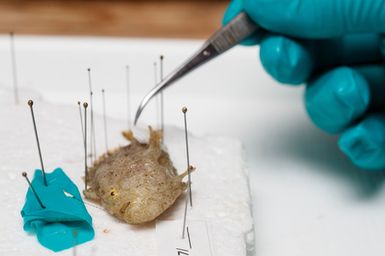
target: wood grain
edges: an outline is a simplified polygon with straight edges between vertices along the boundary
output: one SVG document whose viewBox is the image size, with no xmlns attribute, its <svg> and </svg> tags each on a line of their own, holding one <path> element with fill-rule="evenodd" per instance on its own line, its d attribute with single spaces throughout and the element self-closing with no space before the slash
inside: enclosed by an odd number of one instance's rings
<svg viewBox="0 0 385 256">
<path fill-rule="evenodd" d="M 163 37 L 186 38 L 204 38 L 208 36 L 219 27 L 227 2 L 220 1 L 123 1 L 43 1 L 0 1 L 0 33 L 8 33 L 12 31 L 18 34 L 67 35 L 123 36 L 138 37 Z"/>
</svg>

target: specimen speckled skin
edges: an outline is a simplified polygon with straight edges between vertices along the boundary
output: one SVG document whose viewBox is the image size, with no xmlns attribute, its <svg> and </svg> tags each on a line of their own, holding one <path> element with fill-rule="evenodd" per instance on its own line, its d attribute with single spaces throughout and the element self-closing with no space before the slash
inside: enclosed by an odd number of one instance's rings
<svg viewBox="0 0 385 256">
<path fill-rule="evenodd" d="M 187 175 L 187 171 L 179 176 L 169 157 L 168 153 L 162 150 L 160 142 L 161 138 L 161 132 L 152 130 L 150 126 L 150 138 L 148 144 L 139 142 L 133 135 L 132 131 L 123 132 L 123 136 L 131 142 L 128 146 L 121 147 L 105 154 L 99 158 L 89 170 L 87 179 L 88 185 L 87 191 L 84 192 L 85 197 L 101 204 L 109 213 L 130 224 L 139 224 L 151 221 L 156 218 L 172 205 L 181 194 L 186 190 L 187 184 L 181 181 Z"/>
</svg>

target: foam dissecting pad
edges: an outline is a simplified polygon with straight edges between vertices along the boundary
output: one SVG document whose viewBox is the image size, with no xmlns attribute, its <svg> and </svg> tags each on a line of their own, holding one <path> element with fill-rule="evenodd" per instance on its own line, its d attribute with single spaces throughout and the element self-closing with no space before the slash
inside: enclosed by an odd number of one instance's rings
<svg viewBox="0 0 385 256">
<path fill-rule="evenodd" d="M 24 220 L 24 230 L 36 234 L 39 242 L 47 248 L 56 252 L 66 249 L 93 239 L 94 235 L 94 230 L 92 226 L 92 219 L 87 210 L 76 186 L 67 176 L 61 168 L 57 168 L 51 173 L 46 174 L 48 186 L 44 185 L 42 170 L 36 170 L 33 178 L 32 185 L 40 198 L 45 208 L 42 208 L 30 187 L 28 190 L 25 203 L 21 213 Z"/>
</svg>

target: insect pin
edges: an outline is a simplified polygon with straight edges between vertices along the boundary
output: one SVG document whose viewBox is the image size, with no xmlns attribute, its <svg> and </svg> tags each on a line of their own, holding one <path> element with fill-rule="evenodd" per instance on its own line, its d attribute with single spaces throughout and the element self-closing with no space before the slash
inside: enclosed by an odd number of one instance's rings
<svg viewBox="0 0 385 256">
<path fill-rule="evenodd" d="M 14 37 L 14 33 L 12 31 L 10 34 L 10 46 L 11 56 L 12 70 L 13 82 L 14 92 L 14 96 L 15 104 L 19 104 L 18 82 L 17 67 L 15 49 Z"/>
<path fill-rule="evenodd" d="M 33 186 L 28 177 L 26 172 L 23 172 L 22 175 L 26 180 L 33 193 L 36 198 L 38 202 L 41 207 L 41 208 L 45 209 L 46 208 L 43 204 L 41 200 Z"/>
<path fill-rule="evenodd" d="M 105 145 L 106 149 L 106 153 L 108 153 L 108 135 L 107 128 L 106 111 L 106 107 L 105 94 L 105 90 L 103 89 L 101 90 L 102 94 L 102 98 L 103 110 L 103 117 L 104 129 Z"/>
<path fill-rule="evenodd" d="M 90 140 L 91 154 L 91 158 L 94 162 L 96 159 L 96 154 L 97 156 L 96 149 L 96 137 L 95 133 L 94 114 L 93 95 L 92 84 L 91 73 L 91 69 L 89 68 L 87 69 L 88 73 L 89 88 L 90 102 Z"/>
<path fill-rule="evenodd" d="M 156 104 L 155 102 L 156 108 L 156 120 L 158 128 L 158 130 L 161 124 L 160 117 L 160 100 L 158 95 L 156 98 Z M 155 62 L 153 63 L 154 73 L 154 87 L 156 87 L 158 83 L 158 71 L 157 62 Z"/>
<path fill-rule="evenodd" d="M 78 237 L 78 233 L 77 229 L 73 229 L 72 234 L 74 241 L 73 252 L 73 256 L 77 256 L 77 247 L 78 241 L 77 243 Z"/>
<path fill-rule="evenodd" d="M 162 138 L 162 142 L 163 144 L 164 136 L 164 98 L 163 91 L 161 91 L 160 94 L 160 111 L 161 127 L 161 131 L 163 135 Z M 163 81 L 164 77 L 163 76 L 163 70 L 164 64 L 163 66 L 164 57 L 162 54 L 160 57 L 160 81 Z"/>
<path fill-rule="evenodd" d="M 81 102 L 79 101 L 77 102 L 78 106 L 79 114 L 80 119 L 81 129 L 83 141 L 84 141 L 84 130 L 83 119 L 81 107 Z"/>
<path fill-rule="evenodd" d="M 87 154 L 87 111 L 88 103 L 86 102 L 83 103 L 84 111 L 84 157 L 85 157 L 84 161 L 85 167 L 84 165 L 85 185 L 85 191 L 87 191 L 87 187 L 88 173 Z"/>
<path fill-rule="evenodd" d="M 187 119 L 186 114 L 188 110 L 187 107 L 182 107 L 182 111 L 184 118 L 184 129 L 185 135 L 186 155 L 187 165 L 188 185 L 188 196 L 186 196 L 185 206 L 184 213 L 183 222 L 182 239 L 186 238 L 185 237 L 186 226 L 187 210 L 189 202 L 190 202 L 190 207 L 192 207 L 192 200 L 191 181 L 191 173 L 194 169 L 194 167 L 190 165 L 189 149 L 188 138 Z"/>
<path fill-rule="evenodd" d="M 46 172 L 45 172 L 43 160 L 41 151 L 39 139 L 36 124 L 35 117 L 33 107 L 34 102 L 32 100 L 28 100 L 28 104 L 30 108 L 33 124 L 36 140 L 38 149 L 39 157 L 41 165 L 41 168 L 43 176 L 44 185 L 47 186 Z"/>
<path fill-rule="evenodd" d="M 188 188 L 190 205 L 191 207 L 193 206 L 192 201 L 191 181 L 190 162 L 189 152 L 188 135 L 187 119 L 186 115 L 188 110 L 187 107 L 183 107 L 182 110 L 184 118 L 184 123 L 185 139 L 186 151 L 186 155 L 188 174 Z"/>
<path fill-rule="evenodd" d="M 129 65 L 126 65 L 126 70 L 125 68 L 126 74 L 126 94 L 127 112 L 127 130 L 130 130 L 132 125 L 131 124 L 131 110 L 130 103 L 131 105 L 130 98 L 130 70 Z"/>
</svg>

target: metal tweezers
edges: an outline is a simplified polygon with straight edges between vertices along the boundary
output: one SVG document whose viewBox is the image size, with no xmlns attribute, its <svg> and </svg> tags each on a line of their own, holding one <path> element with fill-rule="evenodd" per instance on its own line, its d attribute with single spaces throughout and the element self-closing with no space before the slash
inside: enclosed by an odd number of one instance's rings
<svg viewBox="0 0 385 256">
<path fill-rule="evenodd" d="M 259 26 L 252 21 L 246 13 L 242 12 L 226 25 L 215 32 L 191 58 L 165 78 L 143 98 L 136 112 L 134 124 L 136 124 L 143 110 L 149 101 L 158 93 L 188 73 L 201 65 L 218 56 L 239 43 L 246 38 L 258 30 Z"/>
</svg>

